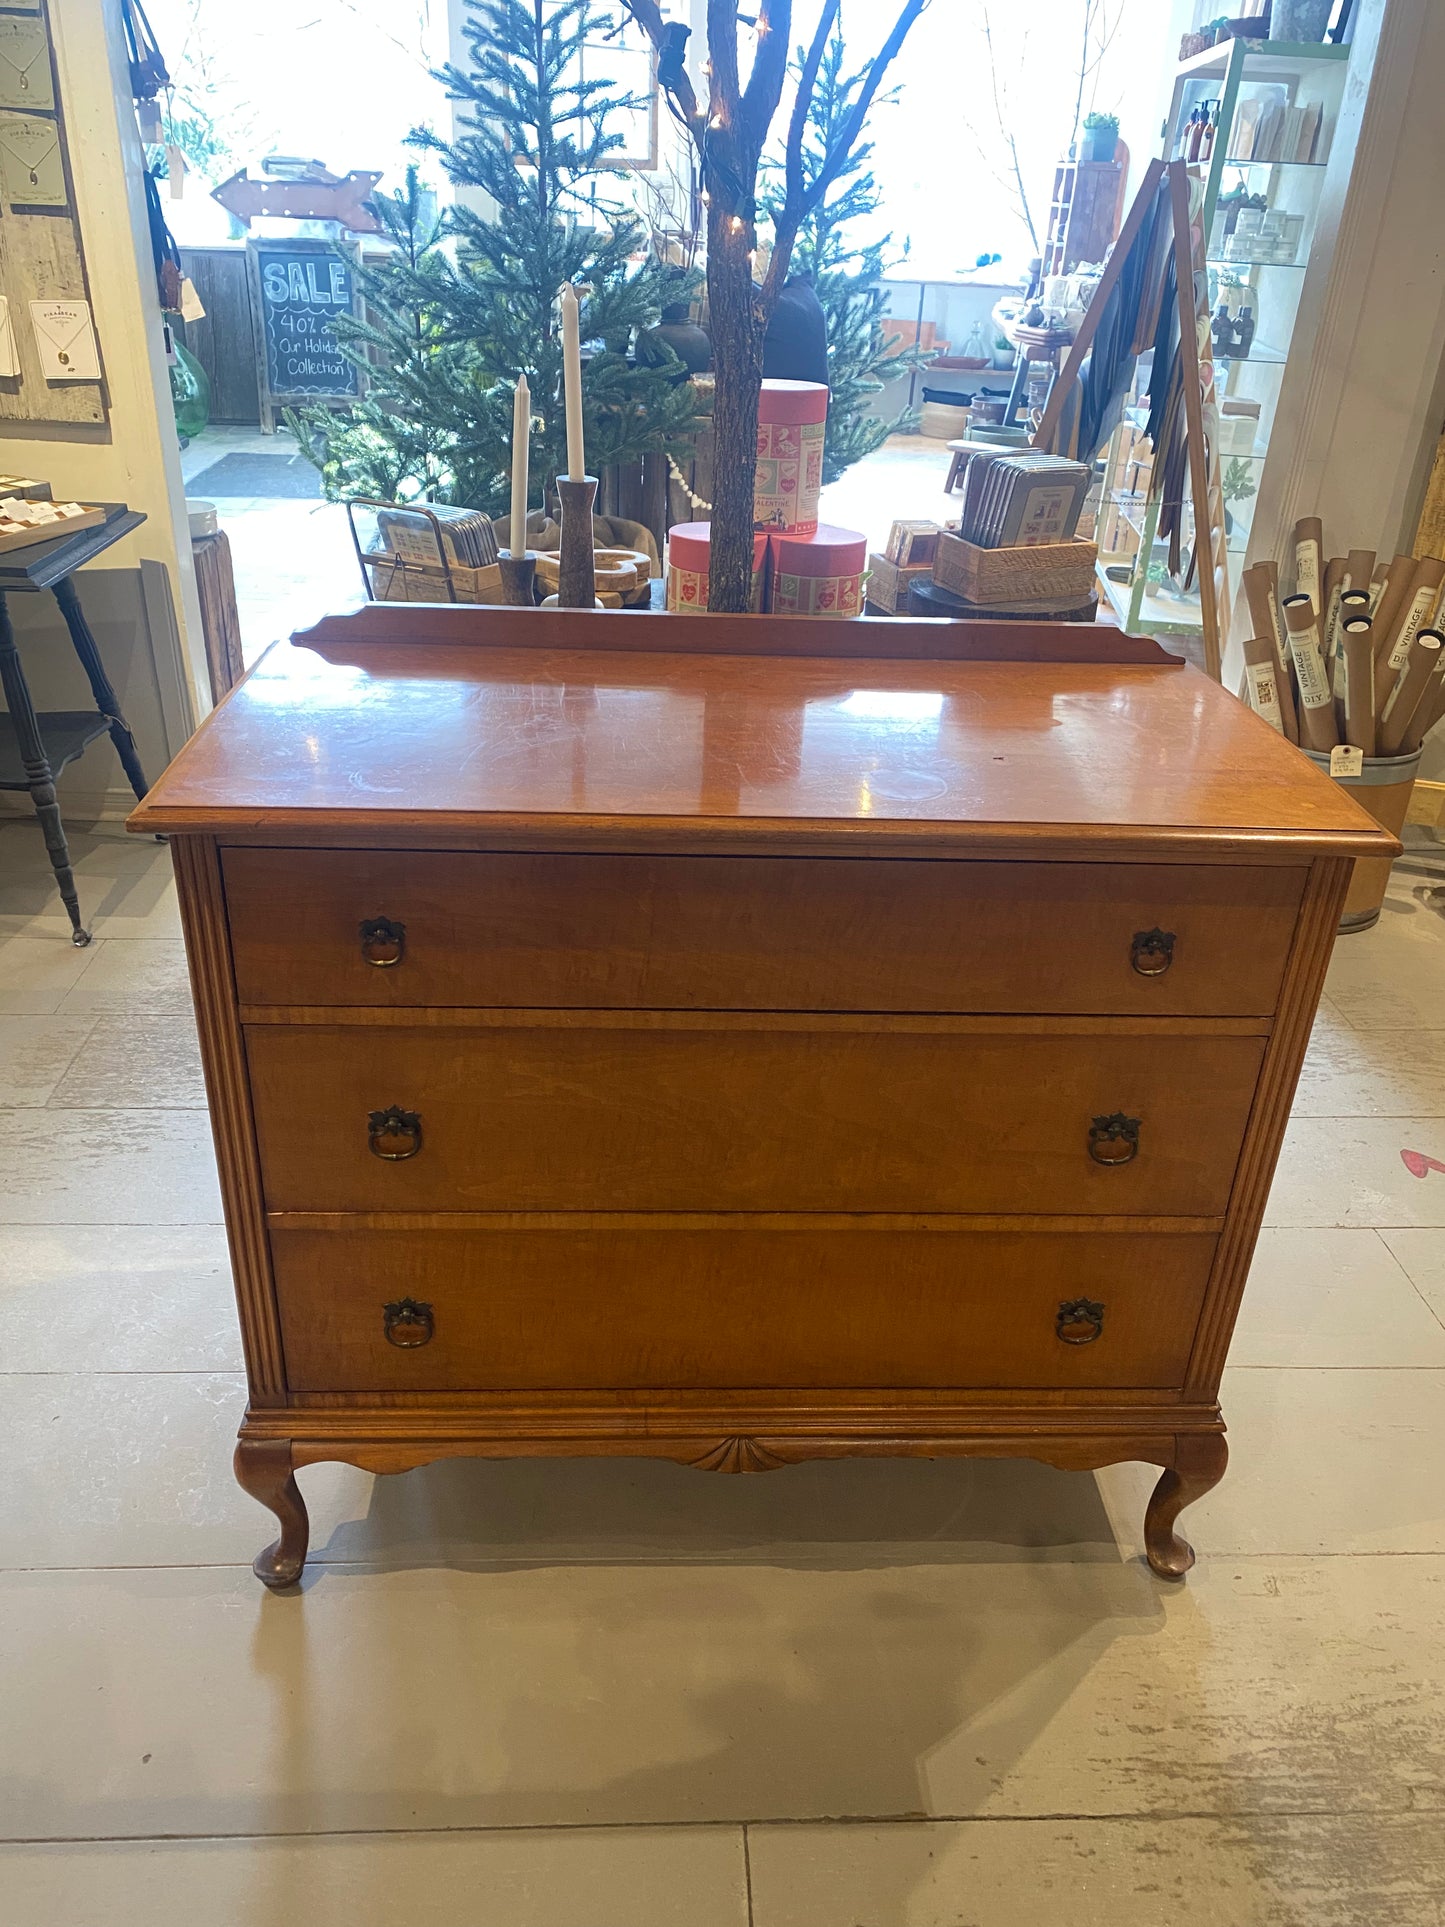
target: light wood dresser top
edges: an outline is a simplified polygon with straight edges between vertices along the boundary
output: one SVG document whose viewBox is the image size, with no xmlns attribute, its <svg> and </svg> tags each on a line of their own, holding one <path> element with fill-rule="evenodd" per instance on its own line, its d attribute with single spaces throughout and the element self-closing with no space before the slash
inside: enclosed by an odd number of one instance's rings
<svg viewBox="0 0 1445 1927">
<path fill-rule="evenodd" d="M 1100 663 L 804 658 L 507 647 L 522 613 L 486 612 L 501 643 L 354 642 L 339 621 L 319 627 L 310 645 L 276 644 L 174 761 L 132 820 L 137 829 L 163 832 L 251 830 L 312 836 L 329 827 L 387 842 L 417 830 L 585 830 L 635 844 L 635 831 L 683 830 L 696 848 L 719 836 L 789 832 L 814 847 L 820 834 L 986 847 L 1137 843 L 1142 829 L 1156 857 L 1170 844 L 1227 850 L 1281 840 L 1362 856 L 1388 852 L 1389 839 L 1347 795 L 1217 684 L 1173 660 Z M 895 633 L 958 625 L 881 623 L 867 627 Z"/>
</svg>

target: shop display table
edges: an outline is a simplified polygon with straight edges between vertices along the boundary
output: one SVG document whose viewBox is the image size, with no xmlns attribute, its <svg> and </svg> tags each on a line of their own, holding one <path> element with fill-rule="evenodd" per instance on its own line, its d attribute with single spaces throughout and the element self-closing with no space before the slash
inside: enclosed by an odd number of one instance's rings
<svg viewBox="0 0 1445 1927">
<path fill-rule="evenodd" d="M 120 504 L 107 504 L 105 523 L 0 554 L 0 683 L 6 699 L 6 713 L 0 716 L 0 789 L 30 793 L 77 946 L 88 945 L 54 781 L 64 768 L 100 737 L 109 735 L 137 799 L 145 797 L 147 786 L 132 734 L 107 675 L 72 579 L 75 572 L 145 522 L 145 516 Z M 93 695 L 94 710 L 35 712 L 9 613 L 7 597 L 14 592 L 36 593 L 52 589 Z"/>
<path fill-rule="evenodd" d="M 454 1455 L 633 1453 L 733 1473 L 864 1453 L 1025 1455 L 1074 1469 L 1139 1458 L 1164 1468 L 1145 1520 L 1149 1563 L 1179 1577 L 1193 1560 L 1174 1523 L 1226 1465 L 1217 1387 L 1353 860 L 1397 847 L 1342 791 L 1221 688 L 1149 643 L 1097 626 L 615 615 L 378 604 L 273 648 L 199 731 L 130 821 L 173 841 L 249 1374 L 236 1475 L 282 1524 L 256 1571 L 271 1586 L 297 1579 L 308 1535 L 295 1469 L 333 1458 L 386 1474 Z"/>
</svg>

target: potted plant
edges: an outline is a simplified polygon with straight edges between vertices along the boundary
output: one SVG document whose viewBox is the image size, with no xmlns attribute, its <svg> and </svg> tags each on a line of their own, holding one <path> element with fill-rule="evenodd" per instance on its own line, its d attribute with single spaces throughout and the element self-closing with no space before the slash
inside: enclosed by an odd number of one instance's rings
<svg viewBox="0 0 1445 1927">
<path fill-rule="evenodd" d="M 1092 112 L 1084 119 L 1085 145 L 1084 159 L 1091 162 L 1107 162 L 1113 160 L 1118 139 L 1119 121 L 1117 115 Z"/>
<path fill-rule="evenodd" d="M 1256 487 L 1249 462 L 1238 458 L 1231 458 L 1227 464 L 1222 475 L 1222 493 L 1224 501 L 1224 517 L 1226 536 L 1233 533 L 1234 517 L 1229 504 L 1234 503 L 1242 504 L 1255 494 Z"/>
</svg>

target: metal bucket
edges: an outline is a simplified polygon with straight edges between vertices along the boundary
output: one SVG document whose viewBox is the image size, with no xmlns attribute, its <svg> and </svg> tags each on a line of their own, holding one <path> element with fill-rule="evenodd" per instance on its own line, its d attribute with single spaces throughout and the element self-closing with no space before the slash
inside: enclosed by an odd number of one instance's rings
<svg viewBox="0 0 1445 1927">
<path fill-rule="evenodd" d="M 1409 754 L 1386 758 L 1365 758 L 1360 776 L 1332 778 L 1349 792 L 1385 828 L 1398 837 L 1403 827 L 1423 752 L 1418 748 Z M 1357 859 L 1338 930 L 1342 934 L 1366 930 L 1378 922 L 1392 867 L 1391 859 Z M 1330 754 L 1306 748 L 1304 753 L 1325 773 L 1329 774 Z"/>
</svg>

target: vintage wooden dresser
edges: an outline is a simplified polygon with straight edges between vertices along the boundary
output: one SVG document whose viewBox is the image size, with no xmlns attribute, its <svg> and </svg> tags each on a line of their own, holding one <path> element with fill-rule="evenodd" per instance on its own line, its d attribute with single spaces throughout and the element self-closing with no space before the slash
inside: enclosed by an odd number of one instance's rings
<svg viewBox="0 0 1445 1927">
<path fill-rule="evenodd" d="M 294 1469 L 330 1458 L 389 1473 L 455 1454 L 646 1454 L 729 1472 L 860 1453 L 1030 1455 L 1064 1468 L 1141 1458 L 1164 1467 L 1145 1521 L 1149 1563 L 1179 1577 L 1194 1557 L 1174 1523 L 1226 1465 L 1218 1383 L 1353 859 L 1396 847 L 1352 801 L 1222 689 L 1146 642 L 1087 627 L 698 619 L 378 605 L 277 646 L 207 721 L 131 820 L 172 837 L 250 1380 L 236 1475 L 282 1524 L 255 1569 L 273 1587 L 297 1579 L 308 1537 Z"/>
</svg>

